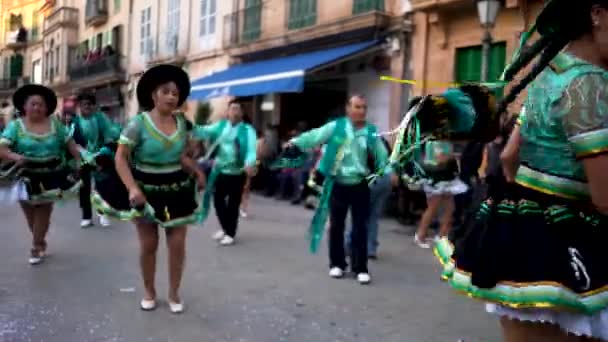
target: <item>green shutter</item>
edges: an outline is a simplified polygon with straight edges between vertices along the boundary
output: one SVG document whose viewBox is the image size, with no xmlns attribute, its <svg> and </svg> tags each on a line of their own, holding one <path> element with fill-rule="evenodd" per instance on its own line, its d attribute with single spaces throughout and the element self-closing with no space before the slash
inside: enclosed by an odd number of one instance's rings
<svg viewBox="0 0 608 342">
<path fill-rule="evenodd" d="M 455 82 L 479 82 L 481 79 L 482 53 L 482 46 L 472 46 L 474 47 L 469 47 L 457 49 L 456 53 L 455 70 Z M 505 66 L 506 52 L 506 44 L 502 42 L 493 44 L 490 48 L 488 81 L 491 82 L 497 81 L 500 77 Z"/>
<path fill-rule="evenodd" d="M 296 29 L 305 27 L 313 25 L 316 23 L 316 10 L 317 0 L 290 0 L 289 18 L 288 25 L 288 29 Z"/>
<path fill-rule="evenodd" d="M 15 55 L 11 56 L 10 63 L 10 79 L 16 79 L 21 77 L 23 73 L 23 57 L 20 53 Z"/>
<path fill-rule="evenodd" d="M 119 0 L 114 0 L 114 13 L 118 13 L 120 10 L 121 5 L 121 1 Z"/>
<path fill-rule="evenodd" d="M 243 41 L 251 41 L 255 40 L 259 38 L 261 33 L 261 0 L 247 0 L 245 6 L 244 20 L 244 24 L 242 36 Z"/>
<path fill-rule="evenodd" d="M 384 0 L 354 0 L 353 3 L 353 14 L 359 14 L 368 12 L 373 11 L 384 11 Z"/>
</svg>

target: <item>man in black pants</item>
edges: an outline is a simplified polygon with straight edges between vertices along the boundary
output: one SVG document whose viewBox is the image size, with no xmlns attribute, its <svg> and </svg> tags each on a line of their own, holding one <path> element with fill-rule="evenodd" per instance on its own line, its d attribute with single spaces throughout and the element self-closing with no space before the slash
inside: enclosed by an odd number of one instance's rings
<svg viewBox="0 0 608 342">
<path fill-rule="evenodd" d="M 240 103 L 233 101 L 229 104 L 228 118 L 206 126 L 199 126 L 194 129 L 193 138 L 197 140 L 209 141 L 210 150 L 207 155 L 214 155 L 212 173 L 217 175 L 213 189 L 206 189 L 213 192 L 213 200 L 216 213 L 222 229 L 215 233 L 213 237 L 221 245 L 226 246 L 234 244 L 238 225 L 240 205 L 247 176 L 253 176 L 256 160 L 256 131 L 251 125 L 243 121 L 243 113 Z"/>
<path fill-rule="evenodd" d="M 355 95 L 350 98 L 346 107 L 347 117 L 332 121 L 319 128 L 305 133 L 291 140 L 288 147 L 294 146 L 302 150 L 308 150 L 318 146 L 326 145 L 319 169 L 322 174 L 331 176 L 334 182 L 329 201 L 330 215 L 329 244 L 330 271 L 329 276 L 333 278 L 341 278 L 347 267 L 344 245 L 344 237 L 346 217 L 350 209 L 353 221 L 351 248 L 351 268 L 360 284 L 368 284 L 371 280 L 367 265 L 368 260 L 367 247 L 367 225 L 370 209 L 370 192 L 366 177 L 386 166 L 388 153 L 383 143 L 377 136 L 375 127 L 367 122 L 367 102 L 363 96 Z M 327 176 L 323 186 L 329 182 Z M 393 177 L 394 182 L 398 179 Z"/>
<path fill-rule="evenodd" d="M 80 113 L 72 118 L 71 123 L 74 140 L 81 148 L 86 150 L 91 153 L 95 153 L 107 143 L 112 142 L 118 139 L 120 132 L 120 127 L 112 123 L 108 117 L 103 113 L 99 111 L 95 111 L 96 101 L 94 94 L 84 93 L 78 96 L 77 100 Z M 80 190 L 80 206 L 82 210 L 82 216 L 81 227 L 85 228 L 93 226 L 91 200 L 92 174 L 95 170 L 88 168 L 84 168 L 81 172 L 82 186 Z M 100 223 L 103 227 L 111 225 L 109 221 L 105 216 L 99 216 Z"/>
</svg>

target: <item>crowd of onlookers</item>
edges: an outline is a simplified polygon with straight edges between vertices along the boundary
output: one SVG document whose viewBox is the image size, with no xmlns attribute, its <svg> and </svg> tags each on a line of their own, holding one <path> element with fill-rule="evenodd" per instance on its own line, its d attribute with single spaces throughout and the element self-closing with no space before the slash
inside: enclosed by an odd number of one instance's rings
<svg viewBox="0 0 608 342">
<path fill-rule="evenodd" d="M 98 47 L 94 49 L 91 49 L 85 52 L 79 53 L 76 55 L 75 64 L 74 66 L 77 67 L 89 65 L 94 63 L 105 57 L 113 56 L 117 53 L 111 45 L 108 45 L 103 48 L 102 47 Z"/>
</svg>

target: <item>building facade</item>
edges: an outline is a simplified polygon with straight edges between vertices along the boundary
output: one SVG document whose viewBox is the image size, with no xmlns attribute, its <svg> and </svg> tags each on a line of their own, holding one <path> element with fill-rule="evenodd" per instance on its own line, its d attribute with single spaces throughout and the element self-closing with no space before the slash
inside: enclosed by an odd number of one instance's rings
<svg viewBox="0 0 608 342">
<path fill-rule="evenodd" d="M 31 82 L 42 82 L 42 32 L 43 18 L 41 10 L 45 2 L 41 0 L 2 0 L 0 4 L 1 8 L 0 17 L 0 102 L 10 101 L 12 94 L 18 86 Z"/>
<path fill-rule="evenodd" d="M 441 91 L 445 88 L 444 84 L 453 82 L 480 81 L 481 77 L 482 41 L 484 30 L 480 25 L 475 2 L 467 0 L 412 0 L 412 21 L 415 27 L 411 42 L 415 48 L 412 52 L 412 61 L 413 77 L 418 83 L 414 90 L 414 95 L 419 95 Z M 529 29 L 543 5 L 541 0 L 506 0 L 498 15 L 494 29 L 492 30 L 493 42 L 491 46 L 489 58 L 489 81 L 496 81 L 500 77 L 507 60 L 518 46 L 521 34 Z"/>
<path fill-rule="evenodd" d="M 232 11 L 233 1 L 213 0 L 142 0 L 133 2 L 130 35 L 132 43 L 128 65 L 128 74 L 129 84 L 127 94 L 129 115 L 133 115 L 139 111 L 135 90 L 137 82 L 142 73 L 148 68 L 157 64 L 166 63 L 177 65 L 185 69 L 193 80 L 210 72 L 226 68 L 229 61 L 222 46 L 223 28 L 222 18 Z M 215 113 L 222 113 L 225 109 L 226 99 L 217 99 L 211 102 Z M 183 109 L 192 117 L 196 114 L 199 103 L 193 101 L 186 104 Z"/>
<path fill-rule="evenodd" d="M 352 56 L 338 60 L 306 73 L 303 91 L 292 93 L 276 93 L 258 94 L 245 99 L 246 107 L 258 129 L 270 125 L 278 125 L 285 131 L 294 127 L 300 122 L 306 122 L 309 127 L 323 124 L 328 118 L 343 114 L 345 103 L 349 94 L 362 94 L 368 97 L 369 119 L 385 130 L 400 119 L 404 98 L 408 96 L 401 85 L 380 81 L 380 75 L 391 75 L 401 78 L 406 74 L 405 61 L 409 52 L 409 26 L 403 15 L 408 8 L 408 2 L 399 0 L 354 0 L 332 1 L 308 0 L 234 0 L 234 11 L 223 18 L 223 47 L 230 59 L 231 65 L 266 61 L 299 54 L 320 52 L 334 48 L 364 42 L 379 41 L 374 47 Z"/>
</svg>

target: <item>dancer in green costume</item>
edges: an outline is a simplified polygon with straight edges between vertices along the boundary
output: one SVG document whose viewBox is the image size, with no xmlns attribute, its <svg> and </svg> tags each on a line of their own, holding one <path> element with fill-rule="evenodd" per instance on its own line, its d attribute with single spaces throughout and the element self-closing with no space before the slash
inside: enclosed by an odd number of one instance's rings
<svg viewBox="0 0 608 342">
<path fill-rule="evenodd" d="M 229 105 L 227 118 L 206 126 L 195 126 L 192 135 L 193 140 L 209 142 L 210 148 L 207 155 L 215 155 L 212 169 L 203 199 L 200 220 L 205 220 L 208 214 L 212 196 L 216 213 L 222 229 L 215 233 L 213 237 L 221 245 L 226 246 L 234 244 L 239 220 L 239 212 L 242 196 L 247 178 L 254 175 L 256 163 L 256 143 L 257 139 L 255 129 L 249 124 L 243 121 L 243 113 L 240 103 L 232 101 Z"/>
<path fill-rule="evenodd" d="M 390 168 L 386 168 L 388 161 L 388 153 L 383 143 L 377 136 L 377 131 L 375 126 L 367 122 L 367 102 L 363 96 L 355 95 L 350 98 L 346 107 L 347 116 L 330 122 L 319 128 L 312 130 L 292 139 L 288 146 L 300 150 L 307 150 L 327 144 L 318 170 L 325 176 L 320 202 L 310 227 L 310 247 L 313 252 L 317 250 L 328 215 L 330 219 L 329 240 L 330 277 L 341 278 L 347 267 L 344 248 L 344 234 L 346 216 L 350 208 L 353 220 L 351 260 L 351 269 L 361 284 L 367 284 L 372 280 L 368 270 L 367 236 L 366 225 L 370 208 L 370 194 L 368 184 L 368 177 L 377 172 L 391 172 Z"/>
<path fill-rule="evenodd" d="M 101 111 L 95 111 L 96 99 L 93 94 L 83 93 L 78 96 L 79 113 L 73 119 L 71 124 L 73 136 L 76 143 L 89 154 L 97 154 L 104 145 L 117 141 L 120 135 L 121 127 L 115 124 Z M 82 216 L 81 227 L 86 228 L 93 225 L 92 216 L 91 193 L 92 177 L 95 171 L 92 167 L 85 167 L 81 173 L 81 177 L 83 185 L 80 191 L 80 206 L 82 210 Z M 99 219 L 101 226 L 109 226 L 110 222 L 106 216 L 100 215 Z"/>
<path fill-rule="evenodd" d="M 181 115 L 176 115 L 175 111 L 184 103 L 190 92 L 189 76 L 180 68 L 169 65 L 159 65 L 146 71 L 137 85 L 137 95 L 140 106 L 146 111 L 132 118 L 123 131 L 118 143 L 116 155 L 116 168 L 119 184 L 111 184 L 112 177 L 107 178 L 107 183 L 97 189 L 93 202 L 97 210 L 104 214 L 123 220 L 134 220 L 140 241 L 140 261 L 145 290 L 145 295 L 140 305 L 142 310 L 152 310 L 156 308 L 157 298 L 154 278 L 159 237 L 158 227 L 164 228 L 167 239 L 169 266 L 169 290 L 168 297 L 170 310 L 174 313 L 182 313 L 184 308 L 179 292 L 184 265 L 187 225 L 197 221 L 199 208 L 197 188 L 203 187 L 205 181 L 203 173 L 191 164 L 185 163 L 192 125 Z"/>
<path fill-rule="evenodd" d="M 47 254 L 47 246 L 46 237 L 49 227 L 53 206 L 53 202 L 77 194 L 80 184 L 73 175 L 73 170 L 68 167 L 65 156 L 67 151 L 79 162 L 80 156 L 77 147 L 64 125 L 52 115 L 57 105 L 57 98 L 52 90 L 40 85 L 26 85 L 17 90 L 13 96 L 13 103 L 16 109 L 23 113 L 21 117 L 11 121 L 0 137 L 0 159 L 14 163 L 13 169 L 18 169 L 19 173 L 12 179 L 16 184 L 19 194 L 18 199 L 25 215 L 33 239 L 31 252 L 29 260 L 30 264 L 39 264 Z"/>
<path fill-rule="evenodd" d="M 532 30 L 524 35 L 523 44 L 537 30 L 539 39 L 518 53 L 503 75 L 506 82 L 522 71 L 521 81 L 515 83 L 495 113 L 502 113 L 523 89 L 527 89 L 527 97 L 519 121 L 502 155 L 505 177 L 512 182 L 506 191 L 492 192 L 469 223 L 467 236 L 456 246 L 446 239 L 442 239 L 435 245 L 435 252 L 444 266 L 443 277 L 456 291 L 487 302 L 486 310 L 500 318 L 505 341 L 608 341 L 608 270 L 606 263 L 605 243 L 608 239 L 608 184 L 605 180 L 605 173 L 608 168 L 608 26 L 608 0 L 555 0 L 547 2 Z M 474 110 L 447 117 L 447 125 L 428 126 L 421 130 L 423 136 L 430 136 L 462 118 L 475 118 L 476 123 L 493 107 L 490 100 L 483 107 L 479 97 L 465 94 L 474 105 Z M 455 104 L 452 97 L 441 96 L 424 99 L 413 115 L 420 119 L 437 117 L 438 109 L 447 108 L 452 112 L 463 106 L 441 106 L 438 98 L 443 97 L 444 103 Z M 486 141 L 497 133 L 491 124 L 486 132 L 474 129 L 458 138 Z M 533 67 L 524 68 L 533 61 Z"/>
</svg>

